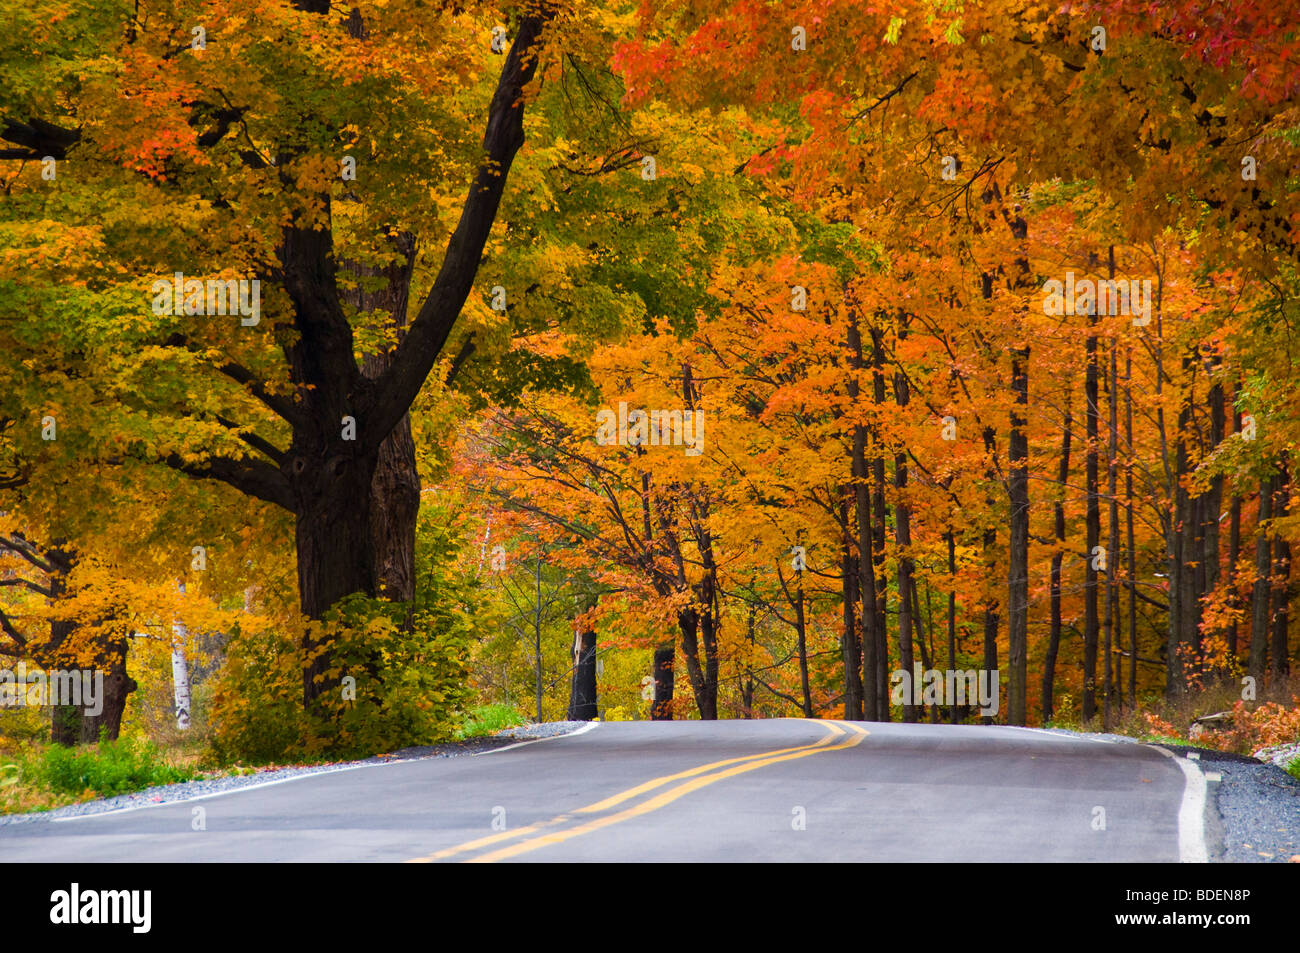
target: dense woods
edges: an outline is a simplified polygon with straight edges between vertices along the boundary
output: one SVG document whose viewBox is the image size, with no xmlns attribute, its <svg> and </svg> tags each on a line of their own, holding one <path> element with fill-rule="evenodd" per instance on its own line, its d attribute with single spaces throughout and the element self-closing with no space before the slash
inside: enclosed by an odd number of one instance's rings
<svg viewBox="0 0 1300 953">
<path fill-rule="evenodd" d="M 45 736 L 70 745 L 170 721 L 181 670 L 194 673 L 196 726 L 223 756 L 267 760 L 293 753 L 376 751 L 447 735 L 467 707 L 501 702 L 539 719 L 818 717 L 1105 727 L 1186 698 L 1293 705 L 1292 565 L 1300 304 L 1300 10 L 1190 0 L 1025 6 L 910 0 L 873 7 L 843 2 L 468 3 L 304 0 L 77 4 L 43 0 L 17 11 L 0 52 L 0 665 L 105 672 L 103 712 L 53 704 Z"/>
</svg>

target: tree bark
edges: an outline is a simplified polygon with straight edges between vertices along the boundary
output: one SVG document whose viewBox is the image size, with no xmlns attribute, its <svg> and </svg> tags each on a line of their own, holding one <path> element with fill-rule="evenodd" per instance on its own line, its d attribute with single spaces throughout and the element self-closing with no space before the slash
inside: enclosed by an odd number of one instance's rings
<svg viewBox="0 0 1300 953">
<path fill-rule="evenodd" d="M 877 709 L 877 721 L 889 721 L 891 717 L 889 691 L 889 664 L 887 608 L 888 589 L 885 568 L 886 524 L 885 481 L 885 460 L 880 448 L 880 433 L 873 427 L 871 433 L 873 449 L 870 464 L 873 487 L 871 513 L 871 559 L 874 601 L 874 627 L 876 644 L 875 669 Z M 885 402 L 884 357 L 883 332 L 874 324 L 869 331 L 872 341 L 873 397 L 877 408 L 883 407 Z"/>
<path fill-rule="evenodd" d="M 1066 538 L 1065 497 L 1068 488 L 1072 419 L 1068 392 L 1058 472 L 1059 494 L 1053 505 L 1055 538 L 1057 546 L 1051 560 L 1049 583 L 1050 619 L 1048 644 L 1044 660 L 1041 701 L 1044 724 L 1052 720 L 1054 713 L 1054 677 L 1062 627 L 1061 603 L 1062 595 L 1062 567 Z"/>
<path fill-rule="evenodd" d="M 1248 670 L 1257 677 L 1263 677 L 1267 661 L 1270 614 L 1270 546 L 1269 531 L 1266 525 L 1272 514 L 1273 480 L 1265 477 L 1260 483 L 1256 528 L 1256 575 L 1252 595 L 1252 618 Z"/>
<path fill-rule="evenodd" d="M 653 658 L 654 697 L 651 713 L 651 720 L 673 720 L 674 670 L 675 647 L 670 643 L 656 647 Z"/>
<path fill-rule="evenodd" d="M 568 720 L 585 721 L 594 720 L 598 714 L 597 695 L 596 634 L 590 626 L 581 626 L 576 641 L 576 656 L 572 679 L 570 699 L 567 716 Z"/>
<path fill-rule="evenodd" d="M 907 453 L 899 452 L 894 457 L 894 484 L 899 496 L 895 505 L 895 537 L 898 553 L 898 632 L 900 668 L 911 675 L 914 671 L 913 634 L 914 574 L 914 561 L 911 552 L 911 509 L 906 497 L 908 482 Z M 905 410 L 910 400 L 907 376 L 899 371 L 894 378 L 894 394 L 896 406 Z M 903 705 L 903 722 L 915 723 L 919 714 L 916 702 L 918 693 L 914 684 L 909 703 Z M 906 315 L 899 315 L 897 338 L 902 341 L 907 335 Z"/>
<path fill-rule="evenodd" d="M 1291 577 L 1291 556 L 1289 542 L 1279 533 L 1274 539 L 1273 574 L 1273 639 L 1271 649 L 1271 672 L 1276 679 L 1289 674 L 1288 634 L 1289 601 L 1292 590 Z M 1289 508 L 1290 489 L 1290 479 L 1287 461 L 1284 454 L 1274 496 L 1273 511 L 1275 518 L 1284 518 Z"/>
<path fill-rule="evenodd" d="M 1086 441 L 1085 472 L 1087 503 L 1086 515 L 1085 604 L 1082 714 L 1085 724 L 1096 716 L 1095 690 L 1099 631 L 1098 578 L 1094 565 L 1095 555 L 1100 539 L 1100 519 L 1098 473 L 1099 406 L 1097 318 L 1094 307 L 1087 316 L 1085 387 L 1085 407 Z"/>
<path fill-rule="evenodd" d="M 1029 347 L 1012 350 L 1012 376 L 1011 387 L 1014 398 L 1010 419 L 1008 495 L 1010 508 L 1008 555 L 1008 724 L 1023 726 L 1027 720 L 1028 570 L 1029 518 L 1027 420 L 1022 413 L 1028 402 L 1028 371 Z"/>
<path fill-rule="evenodd" d="M 845 686 L 844 719 L 849 720 L 863 720 L 863 709 L 861 667 L 861 644 L 858 637 L 856 607 L 859 599 L 857 569 L 854 557 L 851 526 L 849 497 L 851 493 L 851 487 L 843 487 L 841 491 L 839 518 L 841 530 L 841 571 L 843 606 L 843 627 L 842 644 Z"/>
</svg>

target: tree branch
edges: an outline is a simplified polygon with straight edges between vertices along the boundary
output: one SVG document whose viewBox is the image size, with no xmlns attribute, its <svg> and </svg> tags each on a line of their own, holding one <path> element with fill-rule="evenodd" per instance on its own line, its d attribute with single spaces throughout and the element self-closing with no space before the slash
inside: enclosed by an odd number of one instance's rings
<svg viewBox="0 0 1300 953">
<path fill-rule="evenodd" d="M 177 454 L 171 454 L 162 461 L 169 467 L 193 477 L 204 479 L 213 479 L 226 483 L 246 494 L 279 506 L 290 512 L 296 512 L 290 483 L 280 470 L 261 460 L 237 460 L 220 457 L 214 457 L 200 463 L 187 463 Z"/>
<path fill-rule="evenodd" d="M 368 418 L 362 431 L 370 445 L 378 447 L 406 413 L 444 347 L 471 290 L 486 241 L 493 224 L 513 159 L 523 143 L 523 92 L 534 76 L 543 30 L 557 13 L 557 5 L 548 3 L 520 19 L 518 31 L 505 62 L 490 108 L 483 144 L 486 153 L 467 196 L 457 228 L 449 239 L 444 260 L 433 286 L 401 344 L 396 348 L 390 368 L 378 381 L 369 407 L 362 413 Z"/>
</svg>

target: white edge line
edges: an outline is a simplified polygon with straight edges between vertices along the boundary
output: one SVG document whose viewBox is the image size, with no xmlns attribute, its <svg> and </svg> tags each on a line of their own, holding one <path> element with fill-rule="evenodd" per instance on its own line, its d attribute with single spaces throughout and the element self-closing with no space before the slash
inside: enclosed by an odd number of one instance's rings
<svg viewBox="0 0 1300 953">
<path fill-rule="evenodd" d="M 1204 837 L 1204 815 L 1207 787 L 1206 780 L 1197 763 L 1181 757 L 1163 748 L 1146 745 L 1173 760 L 1185 775 L 1185 785 L 1178 817 L 1180 863 L 1208 863 L 1208 853 Z"/>
<path fill-rule="evenodd" d="M 554 735 L 541 738 L 527 740 L 482 752 L 474 753 L 473 757 L 483 756 L 503 752 L 544 741 L 562 738 L 574 737 L 595 729 L 601 722 L 593 721 L 578 729 L 559 735 Z"/>
<path fill-rule="evenodd" d="M 1059 731 L 1027 726 L 1006 725 L 979 727 L 987 727 L 1011 728 L 1017 730 L 1031 732 L 1054 738 L 1068 740 L 1082 740 L 1109 745 L 1120 744 L 1124 743 L 1113 739 L 1095 737 L 1089 734 L 1074 732 L 1063 733 Z"/>
</svg>

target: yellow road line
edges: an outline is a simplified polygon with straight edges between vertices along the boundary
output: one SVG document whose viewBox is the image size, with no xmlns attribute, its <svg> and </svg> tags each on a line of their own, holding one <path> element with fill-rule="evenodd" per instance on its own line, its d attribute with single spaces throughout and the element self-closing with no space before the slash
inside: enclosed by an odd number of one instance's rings
<svg viewBox="0 0 1300 953">
<path fill-rule="evenodd" d="M 629 799 L 675 781 L 695 776 L 715 769 L 753 760 L 788 753 L 820 748 L 845 733 L 838 723 L 827 721 L 818 725 L 829 730 L 828 734 L 813 744 L 779 749 L 718 761 L 671 775 L 653 779 L 605 799 L 551 819 L 514 830 L 486 836 L 407 861 L 409 863 L 423 863 L 437 861 L 456 854 L 487 847 L 556 826 L 574 819 L 577 814 L 593 813 L 609 809 Z"/>
<path fill-rule="evenodd" d="M 866 730 L 850 724 L 854 734 L 846 741 L 830 746 L 815 745 L 789 753 L 743 763 L 713 774 L 695 778 L 623 811 L 565 830 L 543 835 L 469 859 L 469 863 L 488 863 L 506 859 L 546 846 L 556 844 L 659 809 L 687 794 L 721 780 L 769 765 L 821 753 L 849 748 L 857 745 L 869 734 Z"/>
<path fill-rule="evenodd" d="M 821 726 L 829 729 L 829 734 L 811 745 L 796 746 L 718 761 L 672 775 L 654 779 L 615 795 L 600 802 L 578 809 L 579 814 L 600 812 L 611 808 L 629 799 L 674 781 L 695 776 L 716 769 L 751 760 L 819 747 L 827 744 L 845 732 L 837 723 L 828 721 Z"/>
</svg>

